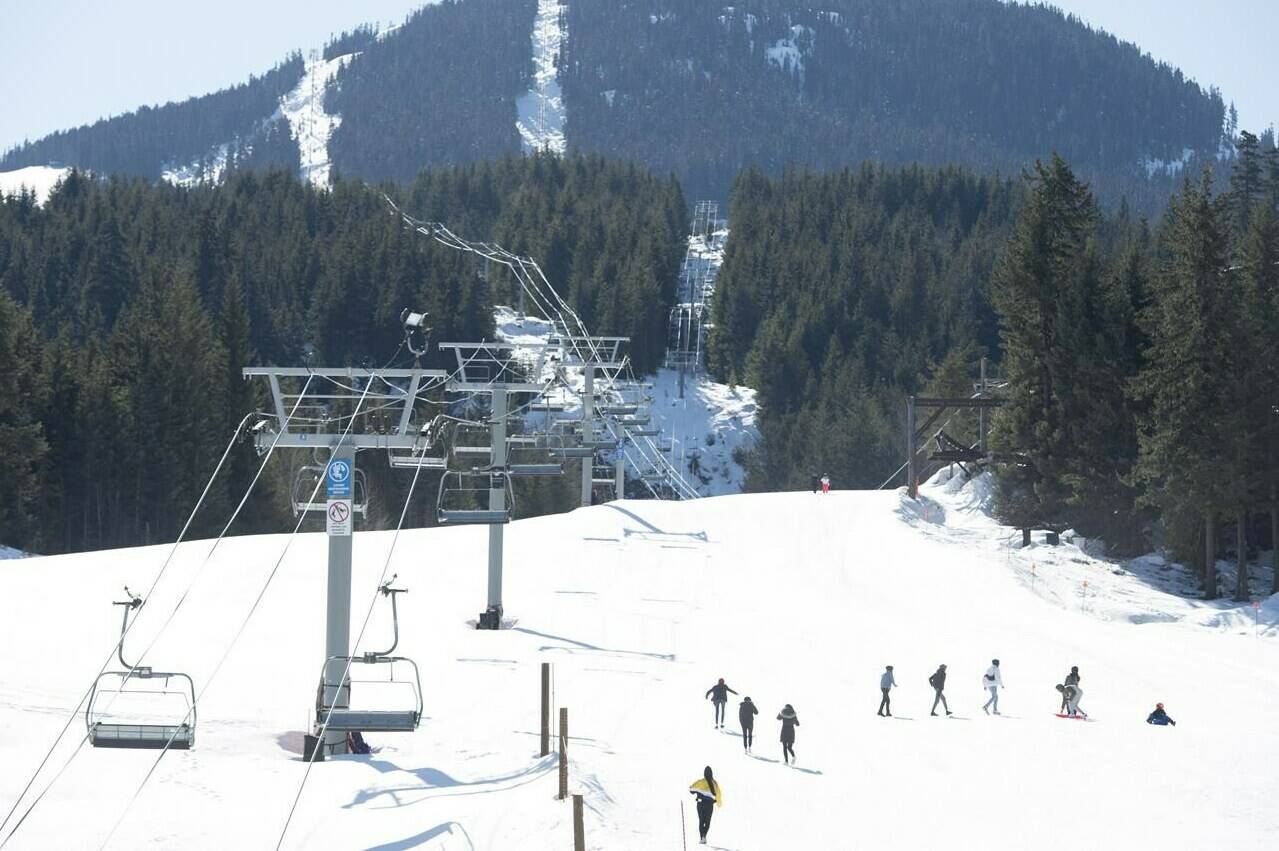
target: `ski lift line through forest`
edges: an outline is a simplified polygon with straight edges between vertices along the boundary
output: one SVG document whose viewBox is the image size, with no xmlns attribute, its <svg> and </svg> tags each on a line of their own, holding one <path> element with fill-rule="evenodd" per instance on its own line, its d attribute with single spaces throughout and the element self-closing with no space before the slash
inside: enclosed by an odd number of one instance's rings
<svg viewBox="0 0 1279 851">
<path fill-rule="evenodd" d="M 302 514 L 286 540 L 280 553 L 248 611 L 206 680 L 188 711 L 188 716 L 193 712 L 215 681 L 223 666 L 256 612 L 284 561 L 306 519 L 306 514 Z M 154 774 L 163 758 L 168 752 L 173 742 L 171 738 L 159 752 L 152 764 L 125 805 L 99 848 L 105 849 Z M 347 425 L 341 436 L 339 444 L 347 438 L 355 421 L 354 416 Z M 324 480 L 317 479 L 310 501 L 314 501 Z M 363 404 L 365 397 L 361 396 L 356 405 L 356 413 Z"/>
<path fill-rule="evenodd" d="M 565 313 L 572 317 L 581 334 L 580 338 L 567 334 L 563 334 L 577 357 L 584 362 L 604 362 L 595 340 L 590 335 L 580 317 L 563 299 L 546 278 L 536 261 L 515 255 L 492 243 L 474 243 L 463 240 L 442 224 L 422 222 L 401 211 L 389 197 L 384 195 L 384 199 L 391 209 L 406 224 L 418 232 L 456 250 L 469 252 L 510 268 L 522 287 L 548 318 L 554 315 L 562 327 L 567 330 L 569 326 Z M 653 455 L 661 459 L 657 466 L 665 470 L 674 490 L 682 497 L 696 498 L 699 494 L 684 478 L 682 472 L 650 445 Z M 615 385 L 616 374 L 611 375 L 605 370 L 606 391 Z M 628 358 L 622 364 L 630 379 L 634 381 L 634 374 Z M 579 340 L 585 343 L 590 357 L 583 356 Z M 538 285 L 538 278 L 550 296 Z M 643 441 L 652 444 L 646 436 Z"/>
<path fill-rule="evenodd" d="M 421 472 L 421 465 L 415 469 L 397 524 L 377 585 L 354 643 L 354 647 L 360 646 L 370 621 L 372 612 L 381 589 L 388 584 L 386 578 Z M 337 701 L 333 700 L 330 704 L 322 725 L 316 736 L 317 742 L 311 753 L 303 776 L 275 846 L 278 851 L 282 846 L 308 780 L 317 755 L 323 751 L 322 744 L 329 727 Z M 342 676 L 339 680 L 339 686 L 347 681 L 353 658 L 348 656 Z M 321 686 L 321 698 L 323 698 L 323 687 Z M 419 702 L 421 697 L 419 689 Z"/>
<path fill-rule="evenodd" d="M 580 318 L 563 300 L 549 283 L 534 260 L 516 256 L 490 243 L 470 243 L 458 237 L 443 225 L 420 222 L 400 211 L 390 199 L 383 197 L 404 222 L 417 231 L 449 247 L 474 253 L 509 267 L 527 292 L 542 292 L 528 269 L 534 269 L 554 298 L 574 319 L 590 352 L 592 360 L 599 361 L 601 356 L 593 338 L 588 334 Z M 696 498 L 699 494 L 683 478 L 682 474 L 663 458 L 657 465 L 665 469 L 674 489 L 682 496 Z M 550 298 L 542 294 L 542 298 L 534 297 L 534 301 L 547 315 L 556 314 L 562 327 L 567 328 L 568 324 L 563 312 L 555 308 Z M 575 338 L 566 334 L 568 341 L 579 358 L 585 360 Z M 615 375 L 610 376 L 605 370 L 606 390 L 615 384 Z M 623 367 L 633 380 L 633 373 L 628 359 L 623 361 Z M 551 310 L 547 311 L 543 303 L 550 304 Z M 649 491 L 656 497 L 656 493 L 650 486 Z M 660 457 L 660 453 L 653 451 L 654 455 Z"/>
<path fill-rule="evenodd" d="M 137 615 L 140 615 L 175 557 L 179 546 L 185 539 L 193 521 L 203 505 L 214 482 L 222 470 L 232 450 L 249 420 L 261 412 L 251 410 L 238 424 L 205 486 L 147 591 Z M 0 824 L 1 834 L 50 759 L 93 690 L 92 683 L 69 714 L 63 726 Z M 87 733 L 67 761 L 41 793 L 30 805 L 0 844 L 2 849 L 16 833 L 21 824 L 76 757 L 88 739 Z M 133 622 L 114 644 L 101 665 L 94 681 L 105 671 L 119 651 L 129 631 L 138 622 L 135 615 Z M 252 489 L 252 483 L 232 517 L 232 521 L 242 507 Z M 229 527 L 229 522 L 219 537 L 219 541 Z"/>
</svg>

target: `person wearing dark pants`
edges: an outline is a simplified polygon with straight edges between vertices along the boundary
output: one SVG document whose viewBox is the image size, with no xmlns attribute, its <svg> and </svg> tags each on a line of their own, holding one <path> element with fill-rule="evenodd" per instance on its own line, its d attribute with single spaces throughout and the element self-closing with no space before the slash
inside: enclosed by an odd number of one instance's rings
<svg viewBox="0 0 1279 851">
<path fill-rule="evenodd" d="M 890 689 L 896 686 L 893 671 L 893 666 L 888 665 L 881 677 L 880 687 L 882 694 L 881 703 L 877 714 L 883 717 L 891 717 L 890 704 L 891 704 L 890 693 Z"/>
<path fill-rule="evenodd" d="M 776 718 L 782 722 L 780 740 L 782 744 L 784 761 L 788 764 L 794 761 L 795 757 L 793 746 L 795 739 L 795 729 L 799 724 L 797 716 L 791 704 L 786 704 Z"/>
<path fill-rule="evenodd" d="M 758 713 L 758 709 L 747 695 L 739 705 L 739 721 L 741 726 L 744 749 L 749 753 L 753 743 L 753 728 L 754 718 Z"/>
<path fill-rule="evenodd" d="M 929 677 L 928 683 L 935 689 L 935 698 L 930 715 L 937 716 L 936 709 L 939 702 L 942 706 L 947 716 L 952 715 L 945 698 L 944 693 L 946 678 L 946 664 L 941 664 L 935 673 Z"/>
<path fill-rule="evenodd" d="M 716 728 L 722 728 L 724 720 L 728 692 L 737 695 L 736 691 L 727 686 L 723 678 L 720 678 L 717 683 L 706 692 L 706 697 L 712 700 L 714 711 Z"/>
<path fill-rule="evenodd" d="M 1072 666 L 1070 672 L 1063 681 L 1063 685 L 1068 686 L 1080 684 L 1081 677 L 1077 666 Z M 1066 699 L 1063 697 L 1060 711 L 1063 715 L 1066 712 L 1068 707 Z"/>
<path fill-rule="evenodd" d="M 712 770 L 710 766 L 705 766 L 703 777 L 692 784 L 689 789 L 696 799 L 696 806 L 698 818 L 700 844 L 705 844 L 715 807 L 722 805 L 722 786 L 714 779 Z"/>
</svg>

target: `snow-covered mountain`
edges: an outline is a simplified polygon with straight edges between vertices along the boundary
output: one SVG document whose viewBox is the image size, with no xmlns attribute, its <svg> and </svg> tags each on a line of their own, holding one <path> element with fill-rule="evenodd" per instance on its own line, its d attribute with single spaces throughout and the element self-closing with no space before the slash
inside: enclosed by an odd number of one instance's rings
<svg viewBox="0 0 1279 851">
<path fill-rule="evenodd" d="M 1271 801 L 1279 755 L 1271 702 L 1279 681 L 1279 601 L 1265 603 L 1255 632 L 1245 610 L 1220 601 L 1195 606 L 1220 618 L 1188 617 L 1188 604 L 1131 573 L 1117 575 L 1068 546 L 1050 563 L 1043 549 L 1009 550 L 980 513 L 981 491 L 940 480 L 915 504 L 898 492 L 779 493 L 676 502 L 619 502 L 508 526 L 505 601 L 514 628 L 479 633 L 467 623 L 483 605 L 486 534 L 476 527 L 355 534 L 353 636 L 373 608 L 360 650 L 390 643 L 389 613 L 374 592 L 384 572 L 411 590 L 400 598 L 400 650 L 421 665 L 426 716 L 416 734 L 369 735 L 374 754 L 336 758 L 312 767 L 283 848 L 557 849 L 571 843 L 571 806 L 556 800 L 557 758 L 538 758 L 538 662 L 554 664 L 554 706 L 569 708 L 569 787 L 584 796 L 587 847 L 642 851 L 697 843 L 687 787 L 709 763 L 725 792 L 710 833 L 710 846 L 731 849 L 925 848 L 1261 848 L 1279 840 L 1279 820 Z M 43 796 L 17 831 L 12 848 L 98 848 L 119 821 L 108 847 L 274 848 L 307 771 L 298 751 L 311 711 L 322 656 L 325 536 L 227 538 L 207 564 L 209 541 L 183 544 L 140 618 L 126 655 L 163 669 L 190 672 L 201 695 L 194 749 L 166 754 L 148 780 L 158 752 L 77 748 L 84 733 L 79 716 L 31 790 Z M 7 561 L 0 573 L 0 744 L 0 803 L 13 804 L 118 636 L 120 587 L 146 588 L 169 552 L 166 547 Z M 760 706 L 753 754 L 744 754 L 732 702 L 725 731 L 714 730 L 705 691 L 719 677 Z M 1080 667 L 1088 722 L 1057 719 L 1057 684 L 1072 664 Z M 794 768 L 782 765 L 775 715 L 788 702 L 800 717 Z M 1005 684 L 998 717 L 983 715 L 981 675 L 998 656 Z M 386 707 L 412 698 L 398 687 L 356 684 L 352 699 Z M 925 680 L 944 662 L 952 718 L 928 716 L 934 695 Z M 891 663 L 896 676 L 891 719 L 876 717 L 880 674 Z M 1173 729 L 1143 723 L 1158 700 L 1178 723 Z M 1080 570 L 1095 582 L 1086 601 L 1070 596 Z"/>
<path fill-rule="evenodd" d="M 830 169 L 869 160 L 957 164 L 1009 174 L 1056 149 L 1108 196 L 1126 195 L 1137 205 L 1160 207 L 1184 170 L 1215 159 L 1222 150 L 1224 107 L 1221 96 L 1127 45 L 1053 9 L 989 0 L 834 0 L 819 9 L 793 0 L 720 6 L 688 0 L 468 0 L 426 5 L 396 29 L 346 34 L 305 60 L 300 52 L 243 86 L 177 104 L 149 108 L 26 143 L 0 157 L 0 171 L 57 162 L 106 174 L 120 171 L 185 182 L 219 178 L 232 158 L 240 168 L 293 167 L 310 180 L 325 182 L 331 169 L 370 180 L 407 180 L 421 169 L 541 149 L 590 152 L 628 158 L 682 177 L 689 197 L 725 197 L 739 169 L 753 164 L 776 172 L 789 163 Z"/>
</svg>

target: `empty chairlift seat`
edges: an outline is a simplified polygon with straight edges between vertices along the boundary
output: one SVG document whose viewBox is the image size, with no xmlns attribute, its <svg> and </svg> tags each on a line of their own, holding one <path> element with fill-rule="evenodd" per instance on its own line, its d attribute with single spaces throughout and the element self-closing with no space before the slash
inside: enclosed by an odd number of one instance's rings
<svg viewBox="0 0 1279 851">
<path fill-rule="evenodd" d="M 509 523 L 514 503 L 514 496 L 508 476 L 500 470 L 491 471 L 475 470 L 471 471 L 447 471 L 441 478 L 437 499 L 437 521 L 443 525 L 505 524 Z M 501 491 L 503 495 L 503 508 L 493 507 L 491 497 L 493 491 Z"/>
<path fill-rule="evenodd" d="M 398 645 L 398 610 L 395 597 L 406 589 L 391 588 L 394 576 L 378 590 L 391 598 L 394 640 L 389 650 L 358 655 L 329 657 L 322 671 L 316 701 L 315 729 L 318 736 L 321 731 L 340 732 L 373 732 L 377 733 L 412 732 L 419 726 L 424 708 L 419 668 L 409 657 L 392 655 Z M 352 692 L 361 700 L 353 706 Z"/>
<path fill-rule="evenodd" d="M 95 681 L 86 706 L 85 717 L 88 740 L 93 747 L 140 749 L 189 749 L 194 745 L 196 722 L 195 690 L 192 679 L 186 673 L 154 671 L 150 666 L 131 665 L 124 659 L 124 642 L 130 613 L 141 609 L 142 599 L 129 593 L 130 600 L 113 603 L 124 608 L 120 642 L 116 651 L 122 670 L 103 672 Z"/>
</svg>

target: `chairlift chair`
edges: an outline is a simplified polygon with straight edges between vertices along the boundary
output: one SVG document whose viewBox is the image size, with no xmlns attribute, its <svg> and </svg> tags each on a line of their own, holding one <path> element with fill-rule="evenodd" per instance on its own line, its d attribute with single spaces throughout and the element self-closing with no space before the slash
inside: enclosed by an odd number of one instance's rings
<svg viewBox="0 0 1279 851">
<path fill-rule="evenodd" d="M 465 471 L 451 470 L 445 472 L 440 481 L 437 497 L 437 521 L 443 525 L 488 525 L 509 523 L 514 506 L 514 494 L 507 474 L 500 470 L 477 470 Z M 476 498 L 487 506 L 491 490 L 502 489 L 505 494 L 505 509 L 471 508 L 471 499 Z"/>
<path fill-rule="evenodd" d="M 193 681 L 186 673 L 154 671 L 150 666 L 131 665 L 124 658 L 124 644 L 130 612 L 136 612 L 142 605 L 142 598 L 130 593 L 126 585 L 125 591 L 129 600 L 112 602 L 123 609 L 121 636 L 116 655 L 124 670 L 103 672 L 95 681 L 85 711 L 85 720 L 89 742 L 94 747 L 133 749 L 189 749 L 193 746 L 196 723 L 196 702 Z M 120 698 L 128 705 L 118 710 L 112 709 Z M 140 702 L 144 709 L 135 708 Z"/>
<path fill-rule="evenodd" d="M 393 632 L 393 644 L 386 650 L 347 656 L 332 656 L 326 660 L 317 690 L 315 723 L 316 737 L 322 737 L 323 732 L 413 732 L 419 726 L 424 708 L 419 668 L 409 657 L 392 655 L 399 644 L 397 594 L 406 593 L 407 589 L 391 587 L 397 576 L 393 575 L 378 591 L 391 600 Z M 351 708 L 351 687 L 355 683 L 403 685 L 412 691 L 412 700 L 397 708 Z M 376 670 L 378 666 L 385 666 L 386 678 L 360 680 L 350 674 L 359 667 Z M 396 678 L 396 666 L 411 671 L 411 678 Z M 345 675 L 337 682 L 329 681 L 329 675 L 333 670 Z"/>
</svg>

